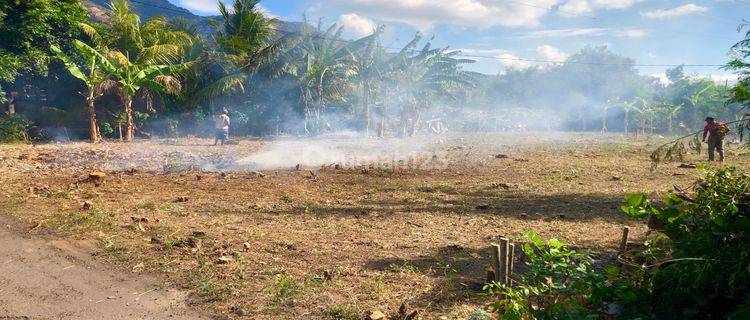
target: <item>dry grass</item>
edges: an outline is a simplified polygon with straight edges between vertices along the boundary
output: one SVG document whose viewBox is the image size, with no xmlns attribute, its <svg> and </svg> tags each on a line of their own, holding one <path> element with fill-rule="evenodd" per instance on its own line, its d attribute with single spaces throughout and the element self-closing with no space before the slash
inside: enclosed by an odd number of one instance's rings
<svg viewBox="0 0 750 320">
<path fill-rule="evenodd" d="M 657 141 L 628 142 L 591 134 L 571 134 L 559 139 L 552 134 L 487 134 L 450 137 L 434 143 L 411 161 L 406 158 L 395 172 L 387 160 L 372 166 L 316 170 L 314 176 L 306 170 L 265 171 L 263 176 L 251 171 L 219 172 L 186 171 L 194 161 L 229 162 L 262 148 L 267 142 L 249 140 L 223 148 L 200 147 L 209 141 L 195 140 L 140 142 L 135 144 L 0 146 L 0 206 L 8 213 L 41 225 L 33 232 L 49 232 L 62 236 L 99 240 L 105 257 L 126 271 L 163 273 L 168 281 L 191 291 L 195 301 L 231 318 L 274 319 L 360 319 L 368 309 L 394 310 L 406 300 L 430 319 L 442 316 L 458 320 L 483 307 L 484 302 L 479 295 L 489 257 L 488 244 L 501 235 L 520 240 L 523 232 L 530 229 L 546 237 L 559 237 L 574 245 L 613 251 L 623 225 L 629 225 L 636 239 L 646 231 L 642 224 L 618 213 L 623 194 L 634 192 L 665 192 L 674 184 L 690 185 L 699 172 L 666 164 L 651 173 L 648 155 Z M 91 170 L 112 165 L 117 171 L 109 171 L 106 182 L 98 187 L 84 181 Z M 729 164 L 748 165 L 748 158 L 729 155 Z M 497 153 L 509 154 L 507 160 L 493 157 Z M 157 173 L 161 167 L 177 173 Z M 93 206 L 83 211 L 84 201 Z M 128 164 L 140 170 L 129 171 Z"/>
</svg>

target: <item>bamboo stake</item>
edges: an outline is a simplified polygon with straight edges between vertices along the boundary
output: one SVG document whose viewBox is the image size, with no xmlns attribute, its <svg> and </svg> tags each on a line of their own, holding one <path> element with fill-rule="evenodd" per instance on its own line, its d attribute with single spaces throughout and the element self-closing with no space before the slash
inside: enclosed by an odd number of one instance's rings
<svg viewBox="0 0 750 320">
<path fill-rule="evenodd" d="M 622 232 L 622 236 L 619 248 L 619 254 L 624 254 L 627 248 L 628 237 L 629 233 L 629 227 L 625 226 L 627 227 L 624 227 Z"/>
<path fill-rule="evenodd" d="M 501 246 L 497 244 L 492 244 L 492 257 L 493 271 L 494 281 L 499 283 L 500 279 L 501 263 L 500 259 L 501 255 L 500 253 L 501 249 Z"/>
<path fill-rule="evenodd" d="M 508 273 L 508 265 L 509 243 L 509 239 L 502 237 L 500 240 L 500 249 L 499 253 L 501 265 L 500 263 L 500 270 L 499 277 L 503 284 L 507 284 L 509 280 Z"/>
<path fill-rule="evenodd" d="M 514 260 L 515 244 L 510 242 L 509 247 L 509 253 L 507 263 L 507 273 L 506 280 L 507 278 L 506 286 L 510 287 L 512 284 L 512 276 L 514 272 Z"/>
</svg>

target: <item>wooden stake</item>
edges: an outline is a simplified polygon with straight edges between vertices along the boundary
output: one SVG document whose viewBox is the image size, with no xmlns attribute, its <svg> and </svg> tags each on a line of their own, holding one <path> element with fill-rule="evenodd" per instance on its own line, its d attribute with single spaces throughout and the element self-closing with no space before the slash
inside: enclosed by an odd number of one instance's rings
<svg viewBox="0 0 750 320">
<path fill-rule="evenodd" d="M 506 284 L 508 283 L 508 265 L 509 239 L 503 237 L 500 240 L 500 249 L 499 253 L 501 265 L 500 263 L 500 270 L 499 274 L 501 283 Z"/>
<path fill-rule="evenodd" d="M 619 249 L 619 254 L 622 254 L 626 252 L 629 232 L 629 227 L 625 226 L 627 227 L 624 227 L 622 232 L 622 236 Z"/>
<path fill-rule="evenodd" d="M 501 246 L 497 244 L 492 244 L 492 259 L 493 271 L 494 281 L 499 283 L 500 281 L 501 269 L 501 265 L 502 265 L 500 260 L 501 254 Z"/>
<path fill-rule="evenodd" d="M 509 257 L 507 263 L 507 267 L 508 273 L 506 285 L 510 287 L 512 284 L 512 276 L 514 272 L 514 260 L 515 244 L 510 242 L 509 247 Z"/>
</svg>

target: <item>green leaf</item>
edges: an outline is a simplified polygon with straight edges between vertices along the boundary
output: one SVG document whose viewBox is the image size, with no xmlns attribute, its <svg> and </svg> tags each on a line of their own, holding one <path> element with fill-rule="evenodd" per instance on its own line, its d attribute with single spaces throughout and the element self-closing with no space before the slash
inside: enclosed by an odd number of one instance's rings
<svg viewBox="0 0 750 320">
<path fill-rule="evenodd" d="M 535 233 L 528 231 L 530 232 L 526 232 L 525 235 L 537 248 L 542 248 L 544 245 L 544 241 L 542 238 L 542 237 Z"/>
<path fill-rule="evenodd" d="M 68 56 L 63 53 L 61 49 L 54 45 L 50 45 L 50 49 L 56 57 L 63 62 L 66 68 L 70 74 L 86 83 L 86 84 L 89 89 L 93 86 L 90 78 L 85 75 L 75 63 L 70 60 Z"/>
<path fill-rule="evenodd" d="M 548 245 L 553 248 L 558 249 L 562 248 L 565 244 L 557 239 L 556 238 L 552 238 L 548 240 Z"/>
</svg>

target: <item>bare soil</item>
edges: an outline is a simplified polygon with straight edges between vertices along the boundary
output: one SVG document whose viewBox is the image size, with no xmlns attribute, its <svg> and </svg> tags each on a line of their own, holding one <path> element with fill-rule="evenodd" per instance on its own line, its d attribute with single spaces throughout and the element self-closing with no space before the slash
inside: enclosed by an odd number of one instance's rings
<svg viewBox="0 0 750 320">
<path fill-rule="evenodd" d="M 664 164 L 651 172 L 648 154 L 662 139 L 631 141 L 617 135 L 544 133 L 457 135 L 401 142 L 398 153 L 380 152 L 391 141 L 329 141 L 340 159 L 323 157 L 328 164 L 299 160 L 310 165 L 286 166 L 296 161 L 285 159 L 279 168 L 248 165 L 247 157 L 276 148 L 271 141 L 242 140 L 236 145 L 211 148 L 209 140 L 193 139 L 143 141 L 130 144 L 61 144 L 0 146 L 0 209 L 36 227 L 31 234 L 41 233 L 67 241 L 85 240 L 97 248 L 97 261 L 109 264 L 120 275 L 130 279 L 151 273 L 160 274 L 166 286 L 189 292 L 189 300 L 215 315 L 235 319 L 362 319 L 367 310 L 395 311 L 405 301 L 425 318 L 464 319 L 488 302 L 480 294 L 490 256 L 489 245 L 503 235 L 522 242 L 526 230 L 598 251 L 604 260 L 615 250 L 623 226 L 630 226 L 633 242 L 641 239 L 647 231 L 643 223 L 628 218 L 618 211 L 624 194 L 636 192 L 665 193 L 675 184 L 687 188 L 701 175 L 697 169 L 679 169 L 675 163 Z M 728 164 L 746 168 L 750 161 L 738 148 L 728 147 Z M 294 157 L 297 146 L 320 144 L 320 139 L 287 145 L 283 158 Z M 90 181 L 88 174 L 102 169 L 107 175 L 102 185 Z M 122 290 L 121 296 L 143 290 Z M 696 156 L 685 160 L 697 163 L 701 159 Z M 33 277 L 31 269 L 19 277 Z"/>
<path fill-rule="evenodd" d="M 153 278 L 126 273 L 114 272 L 107 266 L 92 259 L 91 253 L 98 250 L 87 241 L 49 240 L 39 236 L 21 233 L 31 228 L 10 217 L 0 215 L 0 290 L 0 319 L 207 319 L 211 319 L 186 306 L 187 293 L 156 284 Z"/>
</svg>

